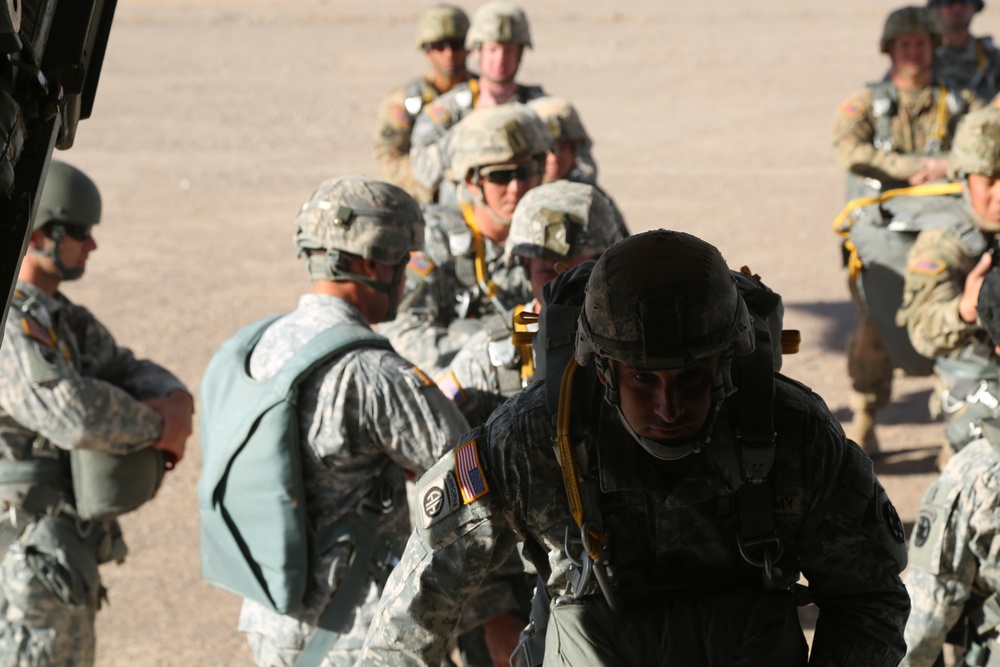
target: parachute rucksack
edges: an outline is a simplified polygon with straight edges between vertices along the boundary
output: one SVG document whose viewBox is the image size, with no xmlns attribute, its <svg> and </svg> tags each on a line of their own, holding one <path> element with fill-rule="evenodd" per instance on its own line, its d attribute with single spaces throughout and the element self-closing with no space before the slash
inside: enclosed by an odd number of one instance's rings
<svg viewBox="0 0 1000 667">
<path fill-rule="evenodd" d="M 958 183 L 942 183 L 891 190 L 877 196 L 849 201 L 834 223 L 834 230 L 844 238 L 845 261 L 856 284 L 872 321 L 884 340 L 894 367 L 903 369 L 908 375 L 923 376 L 933 373 L 933 361 L 917 352 L 910 341 L 906 328 L 896 323 L 896 314 L 902 305 L 908 253 L 921 230 L 952 228 L 973 251 L 981 243 L 985 249 L 982 234 L 971 218 Z"/>
<path fill-rule="evenodd" d="M 340 325 L 323 332 L 295 353 L 275 376 L 261 381 L 249 376 L 249 356 L 269 325 L 278 317 L 270 317 L 243 328 L 223 344 L 208 365 L 200 389 L 200 424 L 203 465 L 198 487 L 202 576 L 210 583 L 257 602 L 281 614 L 301 611 L 310 575 L 311 558 L 339 541 L 352 540 L 356 548 L 352 562 L 359 562 L 360 572 L 348 571 L 329 606 L 353 610 L 365 580 L 374 545 L 374 512 L 360 512 L 356 522 L 336 524 L 328 533 L 309 537 L 301 460 L 297 398 L 299 383 L 321 364 L 356 348 L 392 349 L 388 341 L 364 326 Z M 336 630 L 335 623 L 325 612 L 318 627 Z"/>
</svg>

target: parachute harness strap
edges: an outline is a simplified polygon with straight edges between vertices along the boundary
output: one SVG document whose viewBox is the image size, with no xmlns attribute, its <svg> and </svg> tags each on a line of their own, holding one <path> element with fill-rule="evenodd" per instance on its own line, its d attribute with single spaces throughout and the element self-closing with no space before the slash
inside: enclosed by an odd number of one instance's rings
<svg viewBox="0 0 1000 667">
<path fill-rule="evenodd" d="M 948 107 L 948 90 L 944 85 L 940 85 L 938 92 L 938 106 L 936 124 L 933 134 L 934 138 L 941 140 L 948 136 L 948 122 L 949 118 Z"/>
<path fill-rule="evenodd" d="M 563 543 L 565 552 L 575 568 L 572 590 L 574 597 L 582 597 L 590 592 L 591 576 L 595 579 L 611 610 L 617 609 L 617 602 L 611 583 L 611 574 L 606 555 L 607 539 L 599 527 L 599 520 L 587 518 L 576 465 L 573 455 L 571 437 L 571 422 L 573 381 L 579 364 L 571 357 L 562 375 L 557 416 L 557 430 L 556 441 L 563 480 L 571 513 L 580 531 L 579 541 L 581 548 L 578 558 L 571 554 L 569 526 Z"/>
<path fill-rule="evenodd" d="M 496 287 L 489 279 L 486 263 L 485 252 L 485 243 L 472 207 L 468 202 L 463 202 L 461 206 L 464 219 L 472 234 L 474 246 L 474 264 L 477 283 L 488 298 L 493 299 L 496 292 Z"/>
<path fill-rule="evenodd" d="M 850 279 L 855 282 L 864 266 L 857 252 L 856 246 L 850 239 L 850 231 L 855 223 L 854 214 L 857 210 L 874 204 L 880 204 L 900 196 L 935 196 L 961 194 L 962 188 L 961 183 L 933 183 L 889 190 L 877 196 L 853 199 L 846 203 L 844 207 L 834 220 L 833 225 L 833 232 L 844 239 L 844 246 L 850 253 L 848 264 Z"/>
<path fill-rule="evenodd" d="M 526 382 L 533 376 L 535 371 L 532 344 L 534 332 L 529 329 L 540 321 L 537 313 L 526 310 L 524 305 L 515 306 L 513 317 L 513 330 L 511 343 L 520 350 L 521 366 L 521 379 Z"/>
</svg>

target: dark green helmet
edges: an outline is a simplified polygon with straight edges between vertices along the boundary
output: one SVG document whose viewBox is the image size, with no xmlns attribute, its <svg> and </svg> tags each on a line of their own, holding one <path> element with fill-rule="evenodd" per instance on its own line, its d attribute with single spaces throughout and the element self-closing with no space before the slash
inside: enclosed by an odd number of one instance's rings
<svg viewBox="0 0 1000 667">
<path fill-rule="evenodd" d="M 95 183 L 79 169 L 63 162 L 52 160 L 43 185 L 32 229 L 40 229 L 50 223 L 56 222 L 75 225 L 97 225 L 100 221 L 102 205 L 99 191 Z"/>
<path fill-rule="evenodd" d="M 880 49 L 882 53 L 889 54 L 893 40 L 898 36 L 927 32 L 930 36 L 935 48 L 941 45 L 942 41 L 941 27 L 935 14 L 920 6 L 906 6 L 891 12 L 885 22 L 880 43 Z"/>
</svg>

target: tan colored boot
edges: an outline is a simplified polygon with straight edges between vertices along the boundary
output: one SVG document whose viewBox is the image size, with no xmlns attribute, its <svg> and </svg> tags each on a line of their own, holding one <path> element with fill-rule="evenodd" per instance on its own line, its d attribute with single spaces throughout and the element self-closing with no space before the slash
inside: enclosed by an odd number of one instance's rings
<svg viewBox="0 0 1000 667">
<path fill-rule="evenodd" d="M 863 409 L 855 411 L 853 419 L 847 432 L 848 437 L 855 441 L 870 458 L 874 458 L 880 454 L 880 445 L 875 430 L 875 412 Z"/>
</svg>

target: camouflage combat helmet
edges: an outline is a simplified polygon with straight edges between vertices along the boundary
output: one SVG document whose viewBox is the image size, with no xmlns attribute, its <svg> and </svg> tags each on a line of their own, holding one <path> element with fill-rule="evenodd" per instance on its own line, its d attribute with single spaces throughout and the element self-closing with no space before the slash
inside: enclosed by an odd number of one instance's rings
<svg viewBox="0 0 1000 667">
<path fill-rule="evenodd" d="M 565 259 L 600 255 L 609 247 L 623 238 L 609 198 L 593 185 L 564 181 L 559 181 L 536 187 L 525 194 L 515 209 L 506 245 L 507 256 L 534 257 L 549 259 Z"/>
<path fill-rule="evenodd" d="M 935 15 L 924 7 L 916 6 L 906 6 L 891 12 L 886 19 L 880 43 L 880 49 L 882 53 L 889 54 L 892 42 L 898 36 L 925 32 L 930 34 L 934 48 L 940 46 L 942 42 L 941 28 Z"/>
<path fill-rule="evenodd" d="M 658 230 L 634 235 L 608 249 L 596 263 L 587 284 L 586 293 L 577 328 L 576 359 L 583 366 L 594 360 L 605 379 L 605 400 L 617 409 L 620 422 L 633 439 L 646 451 L 658 459 L 675 460 L 699 451 L 709 443 L 722 402 L 732 387 L 730 372 L 732 356 L 752 353 L 755 341 L 749 312 L 726 263 L 716 248 L 690 234 Z M 632 428 L 622 410 L 613 359 L 646 370 L 663 370 L 687 367 L 716 353 L 721 353 L 711 392 L 712 406 L 697 436 L 668 444 L 640 435 Z"/>
<path fill-rule="evenodd" d="M 749 313 L 728 267 L 717 248 L 687 233 L 657 230 L 631 236 L 605 252 L 594 268 L 588 283 L 585 301 L 579 320 L 576 359 L 584 366 L 594 357 L 612 359 L 649 370 L 684 367 L 715 353 L 733 349 L 740 355 L 753 351 L 754 341 Z"/>
<path fill-rule="evenodd" d="M 419 48 L 437 41 L 460 41 L 464 43 L 469 27 L 469 19 L 463 10 L 455 6 L 442 4 L 431 8 L 421 16 L 417 31 L 417 47 Z"/>
<path fill-rule="evenodd" d="M 493 1 L 483 5 L 474 13 L 466 38 L 466 49 L 475 50 L 484 42 L 510 43 L 519 44 L 526 47 L 532 46 L 528 21 L 522 9 L 512 3 L 500 1 Z"/>
<path fill-rule="evenodd" d="M 973 173 L 991 176 L 1000 172 L 1000 109 L 989 106 L 968 114 L 961 122 L 955 134 L 949 158 L 949 170 L 954 177 L 961 178 Z"/>
<path fill-rule="evenodd" d="M 566 99 L 550 96 L 545 96 L 530 101 L 527 106 L 538 114 L 546 125 L 554 141 L 572 141 L 587 147 L 591 147 L 591 140 L 585 129 L 575 108 Z"/>
<path fill-rule="evenodd" d="M 405 192 L 394 185 L 361 176 L 347 176 L 330 179 L 322 183 L 301 208 L 295 222 L 294 241 L 305 261 L 308 273 L 313 280 L 351 281 L 362 283 L 374 289 L 397 296 L 395 291 L 405 274 L 405 266 L 411 250 L 418 250 L 423 247 L 424 220 L 418 204 Z M 396 267 L 393 280 L 387 284 L 349 271 L 349 255 L 376 260 Z M 394 317 L 398 300 L 394 297 L 388 320 Z"/>
<path fill-rule="evenodd" d="M 51 258 L 61 280 L 72 280 L 78 278 L 85 272 L 83 267 L 68 268 L 63 264 L 59 247 L 68 234 L 82 240 L 88 237 L 90 228 L 100 222 L 102 206 L 100 193 L 95 183 L 79 169 L 63 162 L 52 160 L 45 178 L 32 226 L 33 230 L 48 229 L 47 235 L 54 241 L 47 250 L 31 248 L 32 252 Z"/>
<path fill-rule="evenodd" d="M 974 0 L 974 4 L 973 2 L 975 12 L 981 11 L 984 7 L 984 0 Z M 928 0 L 927 5 L 928 8 L 935 8 L 941 5 L 941 0 Z"/>
<path fill-rule="evenodd" d="M 462 120 L 453 128 L 449 143 L 452 148 L 451 159 L 451 172 L 455 180 L 463 180 L 469 171 L 482 166 L 515 162 L 530 156 L 544 156 L 551 147 L 551 139 L 545 125 L 537 115 L 522 104 L 508 104 L 500 106 L 477 110 Z"/>
</svg>

